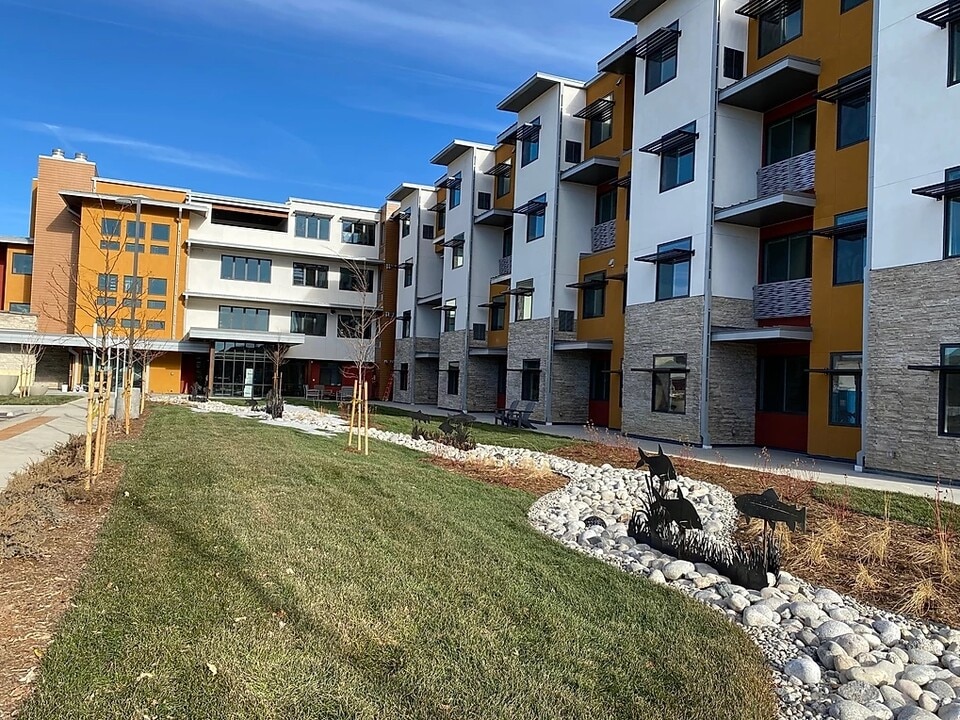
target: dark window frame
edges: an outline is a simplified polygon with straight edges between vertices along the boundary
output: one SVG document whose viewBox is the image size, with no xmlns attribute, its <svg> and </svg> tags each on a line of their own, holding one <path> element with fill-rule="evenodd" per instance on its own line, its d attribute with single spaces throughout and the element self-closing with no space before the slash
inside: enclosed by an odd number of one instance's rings
<svg viewBox="0 0 960 720">
<path fill-rule="evenodd" d="M 409 363 L 400 363 L 398 386 L 399 391 L 408 391 L 409 387 Z"/>
<path fill-rule="evenodd" d="M 298 238 L 325 241 L 330 241 L 330 233 L 331 217 L 305 213 L 294 213 L 294 236 Z M 316 223 L 317 235 L 310 234 L 310 221 L 315 219 Z"/>
<path fill-rule="evenodd" d="M 812 252 L 813 244 L 811 232 L 800 232 L 766 240 L 761 245 L 760 270 L 759 284 L 768 284 L 812 278 Z M 770 246 L 782 242 L 788 243 L 787 258 L 787 277 L 780 279 L 769 279 L 768 256 Z M 790 247 L 793 241 L 806 240 L 805 269 L 803 273 L 792 277 L 791 274 L 793 254 Z"/>
<path fill-rule="evenodd" d="M 870 140 L 870 127 L 871 99 L 870 94 L 867 90 L 850 95 L 838 98 L 836 102 L 837 124 L 837 150 L 845 149 Z M 865 114 L 864 131 L 862 135 L 855 136 L 851 139 L 843 141 L 844 121 L 844 108 L 849 108 L 860 102 L 866 103 L 862 110 Z"/>
<path fill-rule="evenodd" d="M 613 137 L 613 116 L 603 120 L 589 119 L 589 147 L 592 149 L 612 139 Z"/>
<path fill-rule="evenodd" d="M 506 303 L 500 302 L 496 302 L 489 309 L 488 317 L 489 331 L 491 332 L 504 331 L 506 323 Z"/>
<path fill-rule="evenodd" d="M 840 13 L 842 14 L 847 12 L 867 2 L 867 0 L 840 0 Z"/>
<path fill-rule="evenodd" d="M 33 253 L 20 252 L 12 253 L 11 266 L 11 274 L 26 276 L 33 276 L 34 258 Z M 24 262 L 29 267 L 23 268 Z"/>
<path fill-rule="evenodd" d="M 224 280 L 268 284 L 272 283 L 272 259 L 241 256 L 226 254 L 221 254 L 220 280 Z M 243 277 L 237 277 L 237 261 L 243 261 Z M 256 269 L 254 278 L 250 277 L 251 262 Z M 225 263 L 228 257 L 230 259 L 229 274 Z M 266 266 L 266 279 L 263 279 L 263 270 Z"/>
<path fill-rule="evenodd" d="M 769 12 L 760 14 L 757 18 L 758 59 L 771 53 L 797 39 L 803 36 L 803 25 L 804 5 L 803 0 L 800 0 L 798 12 L 800 21 L 797 34 L 792 36 L 788 37 L 786 33 L 786 23 L 787 19 L 791 14 L 778 19 L 779 26 L 780 38 L 775 44 L 769 47 L 764 46 L 763 24 L 764 18 Z M 773 12 L 778 10 L 774 7 Z"/>
<path fill-rule="evenodd" d="M 759 358 L 757 377 L 758 386 L 757 395 L 757 408 L 758 412 L 795 415 L 809 415 L 809 355 L 773 355 Z M 803 409 L 787 409 L 788 391 L 789 386 L 787 379 L 788 363 L 800 362 L 802 366 L 800 373 L 796 373 L 796 377 L 806 378 L 805 391 L 802 396 L 804 398 Z M 780 363 L 782 367 L 782 382 L 779 387 L 779 403 L 776 409 L 770 409 L 766 404 L 766 375 L 771 370 L 769 366 L 775 363 Z"/>
<path fill-rule="evenodd" d="M 459 363 L 454 363 L 452 362 L 448 364 L 447 373 L 447 395 L 460 395 L 460 370 Z"/>
<path fill-rule="evenodd" d="M 511 171 L 508 170 L 496 177 L 496 187 L 495 192 L 497 200 L 504 197 L 510 193 L 512 182 Z"/>
<path fill-rule="evenodd" d="M 290 314 L 290 332 L 303 334 L 312 337 L 327 337 L 327 313 L 323 313 L 310 311 L 301 311 L 293 310 Z"/>
<path fill-rule="evenodd" d="M 665 85 L 677 77 L 679 61 L 679 36 L 670 43 L 648 55 L 644 59 L 644 94 L 648 94 Z M 679 22 L 675 21 L 666 29 L 673 30 L 679 30 Z M 663 68 L 672 60 L 672 70 L 668 69 L 666 75 Z M 655 76 L 653 69 L 659 70 Z"/>
<path fill-rule="evenodd" d="M 764 156 L 763 163 L 764 167 L 796 157 L 816 149 L 816 124 L 817 106 L 813 104 L 779 119 L 764 126 Z M 772 137 L 772 130 L 789 122 L 790 128 L 791 145 L 790 154 L 777 160 L 771 160 L 771 151 L 773 147 Z M 811 135 L 812 147 L 800 151 L 796 151 L 797 143 L 797 127 L 798 121 L 812 114 L 813 123 Z"/>
<path fill-rule="evenodd" d="M 294 262 L 292 268 L 292 285 L 298 287 L 307 287 L 319 289 L 328 289 L 329 285 L 329 266 L 309 263 Z M 309 282 L 311 273 L 315 279 L 313 283 Z M 298 271 L 301 275 L 301 281 L 298 283 Z"/>
<path fill-rule="evenodd" d="M 944 220 L 943 258 L 948 259 L 960 257 L 960 221 L 957 222 L 958 237 L 951 244 L 951 233 L 953 216 L 954 212 L 960 213 L 960 195 L 948 195 L 943 198 L 944 205 L 943 210 Z M 960 180 L 960 166 L 945 169 L 944 176 L 946 183 L 954 180 Z M 951 245 L 955 246 L 955 252 L 951 252 Z"/>
<path fill-rule="evenodd" d="M 540 139 L 538 134 L 533 138 L 528 138 L 521 141 L 520 155 L 521 157 L 521 167 L 525 167 L 530 164 L 538 160 L 540 155 Z M 536 117 L 531 124 L 539 126 L 541 122 L 540 117 Z"/>
<path fill-rule="evenodd" d="M 960 20 L 955 20 L 948 24 L 947 30 L 948 34 L 948 60 L 947 87 L 960 84 Z"/>
<path fill-rule="evenodd" d="M 675 415 L 685 415 L 687 403 L 687 354 L 654 354 L 652 367 L 654 371 L 651 375 L 651 412 Z M 681 410 L 672 409 L 673 405 L 672 394 L 668 392 L 666 399 L 666 406 L 658 408 L 657 398 L 658 380 L 663 385 L 663 376 L 667 376 L 665 388 L 672 389 L 675 379 L 683 381 L 683 406 Z M 673 365 L 657 365 L 658 361 L 668 358 L 672 359 Z"/>
<path fill-rule="evenodd" d="M 938 436 L 945 437 L 960 437 L 960 428 L 955 432 L 947 432 L 946 427 L 947 413 L 948 407 L 947 396 L 951 379 L 955 382 L 960 382 L 960 365 L 956 365 L 957 370 L 949 370 L 941 369 L 939 373 L 938 402 Z M 954 349 L 960 350 L 960 343 L 947 343 L 940 346 L 940 364 L 946 368 L 948 351 Z"/>
<path fill-rule="evenodd" d="M 655 298 L 657 302 L 667 301 L 675 299 L 685 298 L 690 296 L 691 271 L 692 269 L 691 258 L 687 258 L 665 262 L 656 262 L 656 275 Z M 683 264 L 687 265 L 687 279 L 685 292 L 681 294 L 672 294 L 668 296 L 661 296 L 661 269 L 668 266 L 672 267 Z M 683 249 L 688 250 L 692 249 L 692 238 L 686 238 L 658 245 L 658 254 L 664 252 L 675 249 Z"/>
<path fill-rule="evenodd" d="M 862 427 L 862 404 L 863 400 L 861 374 L 853 372 L 846 374 L 837 372 L 830 375 L 828 402 L 828 425 L 842 427 Z M 856 398 L 856 408 L 850 422 L 842 422 L 835 414 L 834 395 L 837 389 L 837 383 L 840 378 L 854 378 Z M 837 361 L 846 357 L 851 358 L 855 356 L 860 358 L 861 368 L 862 370 L 862 352 L 858 351 L 831 353 L 831 370 L 837 370 L 836 365 Z"/>
<path fill-rule="evenodd" d="M 694 182 L 696 174 L 696 143 L 692 142 L 689 146 L 685 146 L 660 154 L 660 187 L 659 191 L 661 194 L 690 183 Z M 681 179 L 680 174 L 681 158 L 689 154 L 690 156 L 690 173 L 689 178 Z M 666 158 L 673 158 L 677 164 L 676 178 L 667 179 L 665 171 L 667 166 L 665 162 Z"/>
<path fill-rule="evenodd" d="M 595 225 L 599 225 L 603 223 L 617 219 L 619 192 L 619 188 L 613 187 L 603 192 L 598 192 L 596 201 L 595 220 Z M 609 217 L 604 218 L 601 210 L 604 206 L 604 201 L 609 201 L 608 210 L 612 210 Z"/>
<path fill-rule="evenodd" d="M 526 359 L 522 361 L 521 376 L 521 401 L 540 403 L 540 393 L 541 359 Z"/>
<path fill-rule="evenodd" d="M 606 297 L 606 281 L 602 286 L 586 288 L 582 288 L 582 299 L 581 306 L 583 319 L 594 319 L 604 317 L 606 307 L 605 303 Z M 606 280 L 606 275 L 605 271 L 601 271 L 585 275 L 582 282 L 586 282 Z"/>
<path fill-rule="evenodd" d="M 863 284 L 865 269 L 866 229 L 849 232 L 839 232 L 834 236 L 833 251 L 833 286 Z M 839 262 L 841 243 L 855 241 L 860 243 L 859 278 L 839 280 L 839 274 L 840 267 Z M 864 210 L 856 211 L 835 215 L 835 225 L 840 226 L 846 223 L 850 223 L 866 219 L 868 211 Z"/>
<path fill-rule="evenodd" d="M 449 209 L 453 209 L 459 206 L 462 201 L 462 188 L 460 184 L 448 189 L 448 200 L 447 205 Z M 462 172 L 458 172 L 453 177 L 462 181 Z"/>
</svg>

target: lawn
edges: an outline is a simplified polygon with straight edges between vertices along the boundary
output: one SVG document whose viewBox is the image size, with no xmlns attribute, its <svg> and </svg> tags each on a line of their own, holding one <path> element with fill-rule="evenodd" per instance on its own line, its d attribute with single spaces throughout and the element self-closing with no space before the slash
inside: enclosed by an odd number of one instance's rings
<svg viewBox="0 0 960 720">
<path fill-rule="evenodd" d="M 565 549 L 530 529 L 525 517 L 532 496 L 446 472 L 395 446 L 372 441 L 370 458 L 346 453 L 343 438 L 323 439 L 221 415 L 201 415 L 170 406 L 151 411 L 142 438 L 114 447 L 114 456 L 127 464 L 121 488 L 80 591 L 43 663 L 37 690 L 20 715 L 22 720 L 49 718 L 423 718 L 773 718 L 774 703 L 766 667 L 754 643 L 713 610 Z"/>
<path fill-rule="evenodd" d="M 52 406 L 65 404 L 83 398 L 82 395 L 55 394 L 55 395 L 48 394 L 44 395 L 21 397 L 14 395 L 0 396 L 0 406 Z"/>
<path fill-rule="evenodd" d="M 845 508 L 880 518 L 885 518 L 927 528 L 937 529 L 936 507 L 933 501 L 923 497 L 833 484 L 817 484 L 811 492 L 816 499 L 841 509 Z M 943 527 L 955 532 L 960 532 L 960 509 L 951 501 L 940 505 L 940 522 Z M 960 489 L 954 488 L 952 494 L 948 495 L 948 500 L 960 501 Z"/>
</svg>

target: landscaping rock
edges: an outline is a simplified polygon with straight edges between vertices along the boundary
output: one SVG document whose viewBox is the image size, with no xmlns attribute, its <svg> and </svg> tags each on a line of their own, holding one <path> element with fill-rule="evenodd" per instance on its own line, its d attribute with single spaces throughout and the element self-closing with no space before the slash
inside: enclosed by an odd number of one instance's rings
<svg viewBox="0 0 960 720">
<path fill-rule="evenodd" d="M 695 572 L 695 566 L 691 562 L 680 560 L 675 560 L 666 564 L 662 570 L 664 577 L 668 580 L 672 581 L 677 580 L 690 573 Z"/>
<path fill-rule="evenodd" d="M 882 700 L 882 696 L 880 692 L 877 688 L 862 681 L 852 681 L 843 685 L 838 689 L 837 694 L 844 699 L 853 701 L 865 705 L 874 702 Z"/>
<path fill-rule="evenodd" d="M 815 631 L 821 641 L 826 640 L 834 639 L 846 634 L 850 634 L 854 631 L 844 622 L 829 620 L 817 627 Z"/>
<path fill-rule="evenodd" d="M 830 709 L 830 717 L 840 720 L 873 720 L 873 714 L 869 709 L 858 703 L 848 700 L 840 699 L 834 703 Z"/>
<path fill-rule="evenodd" d="M 919 707 L 909 706 L 902 709 L 897 716 L 897 720 L 938 720 L 937 715 L 930 712 Z"/>
<path fill-rule="evenodd" d="M 789 661 L 784 667 L 785 674 L 789 676 L 798 679 L 803 685 L 817 685 L 821 680 L 821 667 L 809 657 L 805 656 Z"/>
</svg>

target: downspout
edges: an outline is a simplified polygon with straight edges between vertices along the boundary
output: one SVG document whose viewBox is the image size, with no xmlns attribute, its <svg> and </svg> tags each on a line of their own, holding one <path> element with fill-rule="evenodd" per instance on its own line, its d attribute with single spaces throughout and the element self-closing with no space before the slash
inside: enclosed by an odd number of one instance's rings
<svg viewBox="0 0 960 720">
<path fill-rule="evenodd" d="M 713 44 L 715 60 L 711 68 L 711 130 L 709 138 L 709 149 L 710 157 L 707 181 L 708 185 L 706 231 L 704 258 L 704 296 L 700 399 L 700 426 L 701 446 L 706 449 L 711 447 L 709 420 L 710 355 L 711 351 L 712 301 L 712 247 L 714 231 L 715 179 L 716 165 L 717 123 L 718 106 L 717 102 L 719 63 L 719 3 L 713 3 Z"/>
<path fill-rule="evenodd" d="M 467 273 L 466 298 L 466 332 L 464 342 L 464 361 L 462 377 L 461 409 L 465 414 L 468 410 L 467 400 L 469 391 L 470 357 L 470 344 L 472 332 L 471 318 L 472 300 L 472 277 L 474 269 L 473 263 L 474 253 L 474 233 L 477 196 L 477 186 L 476 182 L 477 170 L 477 149 L 475 148 L 470 151 L 472 156 L 471 183 L 471 201 L 469 221 L 469 249 L 468 264 L 466 268 Z"/>
<path fill-rule="evenodd" d="M 866 465 L 866 441 L 865 434 L 869 428 L 868 417 L 867 388 L 870 382 L 869 367 L 870 352 L 869 335 L 869 324 L 870 320 L 869 303 L 870 296 L 874 218 L 875 175 L 877 124 L 877 105 L 875 100 L 877 96 L 879 41 L 879 7 L 875 5 L 873 15 L 872 59 L 870 117 L 870 144 L 868 166 L 868 203 L 867 232 L 864 251 L 862 335 L 860 395 L 861 411 L 861 441 L 854 468 L 856 472 L 864 472 Z"/>
<path fill-rule="evenodd" d="M 414 252 L 414 265 L 413 304 L 411 308 L 410 336 L 414 352 L 412 357 L 413 361 L 408 370 L 412 370 L 412 377 L 408 376 L 408 386 L 413 405 L 416 405 L 416 365 L 417 321 L 419 313 L 419 307 L 418 302 L 420 282 L 420 244 L 422 240 L 423 214 L 420 201 L 421 190 L 416 190 L 418 224 L 416 228 L 416 240 Z M 401 259 L 398 251 L 398 260 Z M 398 288 L 401 286 L 398 281 Z"/>
<path fill-rule="evenodd" d="M 557 165 L 555 174 L 554 191 L 554 217 L 553 230 L 550 293 L 550 309 L 548 329 L 546 386 L 545 391 L 546 398 L 544 419 L 546 425 L 553 425 L 553 374 L 555 335 L 556 305 L 556 282 L 558 253 L 560 167 L 563 132 L 564 86 L 561 82 L 559 89 L 557 136 L 557 143 L 555 156 Z"/>
</svg>

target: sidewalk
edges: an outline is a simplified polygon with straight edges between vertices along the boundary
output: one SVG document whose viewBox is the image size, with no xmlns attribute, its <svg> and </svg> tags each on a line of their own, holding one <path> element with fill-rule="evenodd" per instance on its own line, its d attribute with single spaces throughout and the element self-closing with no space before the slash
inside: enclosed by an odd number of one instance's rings
<svg viewBox="0 0 960 720">
<path fill-rule="evenodd" d="M 11 475 L 33 462 L 42 459 L 49 450 L 73 436 L 84 432 L 86 423 L 86 398 L 80 398 L 76 401 L 56 406 L 0 406 L 0 413 L 13 412 L 16 417 L 0 419 L 0 492 L 5 488 Z"/>
<path fill-rule="evenodd" d="M 902 478 L 894 476 L 868 472 L 856 472 L 852 463 L 816 459 L 788 451 L 766 450 L 752 446 L 727 447 L 707 449 L 664 442 L 662 446 L 665 454 L 686 457 L 694 460 L 740 468 L 760 470 L 813 480 L 820 483 L 845 485 L 889 492 L 895 492 L 931 498 L 936 497 L 937 487 L 934 482 Z M 648 453 L 657 453 L 658 443 L 627 437 L 616 431 L 575 425 L 538 426 L 539 431 L 558 436 L 619 446 L 641 447 Z M 455 413 L 426 405 L 410 405 L 392 402 L 378 402 L 373 404 L 413 412 L 419 410 L 429 415 L 441 417 Z M 940 494 L 944 500 L 960 504 L 960 487 L 943 487 Z M 480 422 L 493 424 L 493 413 L 472 413 Z"/>
</svg>

